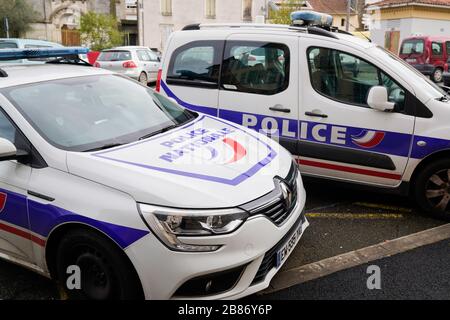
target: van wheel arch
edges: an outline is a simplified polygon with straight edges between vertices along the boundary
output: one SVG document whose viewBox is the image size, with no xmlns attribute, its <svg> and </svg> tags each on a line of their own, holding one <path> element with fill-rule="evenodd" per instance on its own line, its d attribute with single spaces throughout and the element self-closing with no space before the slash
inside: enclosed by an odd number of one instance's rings
<svg viewBox="0 0 450 320">
<path fill-rule="evenodd" d="M 446 150 L 437 153 L 430 156 L 420 163 L 413 174 L 411 181 L 409 193 L 409 198 L 414 202 L 415 202 L 420 211 L 436 218 L 448 221 L 450 221 L 450 211 L 449 204 L 450 196 L 449 192 L 450 188 L 450 151 Z"/>
<path fill-rule="evenodd" d="M 444 158 L 450 158 L 450 149 L 445 149 L 447 150 L 442 150 L 434 153 L 428 156 L 421 161 L 419 163 L 415 169 L 410 179 L 410 183 L 409 194 L 411 195 L 418 175 L 423 169 L 431 163 L 435 161 L 437 161 Z"/>
<path fill-rule="evenodd" d="M 65 235 L 71 231 L 78 230 L 83 230 L 84 232 L 88 232 L 93 233 L 101 237 L 112 245 L 116 247 L 121 250 L 123 255 L 129 264 L 129 266 L 136 277 L 139 281 L 140 289 L 143 297 L 143 290 L 139 275 L 138 274 L 130 259 L 129 258 L 118 244 L 108 236 L 99 230 L 90 226 L 83 224 L 74 222 L 76 223 L 69 223 L 61 225 L 52 230 L 47 240 L 45 250 L 45 259 L 47 266 L 49 272 L 52 279 L 56 280 L 58 279 L 57 266 L 57 257 L 58 245 Z"/>
</svg>

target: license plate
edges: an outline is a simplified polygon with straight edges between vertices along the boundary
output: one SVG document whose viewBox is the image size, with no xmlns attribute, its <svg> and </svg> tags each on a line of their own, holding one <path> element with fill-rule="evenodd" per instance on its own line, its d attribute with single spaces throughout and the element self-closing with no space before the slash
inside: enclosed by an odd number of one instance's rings
<svg viewBox="0 0 450 320">
<path fill-rule="evenodd" d="M 276 268 L 280 267 L 287 258 L 294 248 L 299 238 L 301 237 L 302 233 L 302 224 L 300 224 L 298 228 L 296 230 L 282 247 L 278 250 L 277 255 L 277 261 Z"/>
<path fill-rule="evenodd" d="M 407 62 L 411 63 L 416 62 L 416 59 L 406 59 L 406 63 Z"/>
</svg>

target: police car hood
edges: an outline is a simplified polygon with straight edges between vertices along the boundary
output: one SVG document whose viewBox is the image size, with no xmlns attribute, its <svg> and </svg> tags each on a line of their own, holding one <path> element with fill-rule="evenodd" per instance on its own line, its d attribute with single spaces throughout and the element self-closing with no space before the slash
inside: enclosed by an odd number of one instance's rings
<svg viewBox="0 0 450 320">
<path fill-rule="evenodd" d="M 225 208 L 243 204 L 259 197 L 274 189 L 274 176 L 286 177 L 292 163 L 292 156 L 276 142 L 260 134 L 232 123 L 205 115 L 201 115 L 195 120 L 180 127 L 144 140 L 94 153 L 69 152 L 67 158 L 68 172 L 130 194 L 137 202 L 168 206 L 188 208 Z"/>
</svg>

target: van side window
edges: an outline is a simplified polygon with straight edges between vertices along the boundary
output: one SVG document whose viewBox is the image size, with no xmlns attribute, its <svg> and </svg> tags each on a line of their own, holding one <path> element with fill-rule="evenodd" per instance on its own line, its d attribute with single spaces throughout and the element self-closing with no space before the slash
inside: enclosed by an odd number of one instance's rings
<svg viewBox="0 0 450 320">
<path fill-rule="evenodd" d="M 395 112 L 403 112 L 405 109 L 405 91 L 394 80 L 379 69 L 370 63 L 353 55 L 336 50 L 325 48 L 312 47 L 308 49 L 308 59 L 311 82 L 314 89 L 321 94 L 343 103 L 364 107 L 368 108 L 367 101 L 367 96 L 371 87 L 380 85 L 385 86 L 388 90 L 389 101 L 396 103 Z"/>
<path fill-rule="evenodd" d="M 221 88 L 227 90 L 268 95 L 276 94 L 286 90 L 289 84 L 290 53 L 287 45 L 273 43 L 230 41 L 225 45 L 225 52 L 222 70 L 221 84 Z"/>
<path fill-rule="evenodd" d="M 167 78 L 167 83 L 178 85 L 208 86 L 217 88 L 220 69 L 220 59 L 223 49 L 223 42 L 219 41 L 195 41 L 197 42 L 190 43 L 175 50 L 171 58 Z"/>
<path fill-rule="evenodd" d="M 431 45 L 432 51 L 432 55 L 439 56 L 441 56 L 443 51 L 443 47 L 442 43 L 432 42 L 432 47 Z"/>
</svg>

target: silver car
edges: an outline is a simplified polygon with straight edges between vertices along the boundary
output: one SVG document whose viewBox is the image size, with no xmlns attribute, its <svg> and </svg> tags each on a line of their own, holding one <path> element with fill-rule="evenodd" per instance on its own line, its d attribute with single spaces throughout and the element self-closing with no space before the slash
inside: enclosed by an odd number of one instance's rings
<svg viewBox="0 0 450 320">
<path fill-rule="evenodd" d="M 160 67 L 160 58 L 152 51 L 148 47 L 134 46 L 124 46 L 122 47 L 117 47 L 102 51 L 96 61 L 94 65 L 96 67 L 107 69 L 130 77 L 146 85 L 151 82 L 156 82 L 158 71 Z"/>
</svg>

